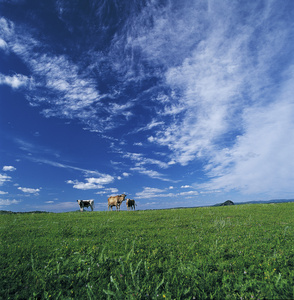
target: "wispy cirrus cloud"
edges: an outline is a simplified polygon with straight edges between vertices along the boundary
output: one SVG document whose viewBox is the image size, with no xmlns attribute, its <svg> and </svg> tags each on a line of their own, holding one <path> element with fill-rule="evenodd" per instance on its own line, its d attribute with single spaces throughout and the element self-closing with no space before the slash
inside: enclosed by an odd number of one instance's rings
<svg viewBox="0 0 294 300">
<path fill-rule="evenodd" d="M 92 125 L 99 130 L 99 102 L 106 96 L 100 93 L 97 81 L 86 71 L 82 71 L 81 67 L 78 63 L 74 63 L 69 56 L 63 54 L 57 55 L 47 53 L 43 53 L 44 41 L 40 41 L 33 36 L 29 28 L 24 29 L 1 17 L 1 23 L 4 27 L 2 33 L 10 50 L 19 56 L 30 69 L 32 73 L 32 79 L 20 74 L 12 76 L 0 75 L 0 84 L 5 84 L 9 85 L 13 88 L 18 88 L 22 86 L 28 86 L 28 84 L 34 82 L 34 88 L 31 88 L 27 96 L 28 99 L 32 105 L 38 105 L 49 104 L 49 108 L 43 109 L 43 114 L 47 117 L 57 116 L 72 119 L 74 118 L 79 119 L 92 128 L 89 122 L 90 118 L 96 120 Z M 116 107 L 117 112 L 119 113 L 124 109 Z"/>
<path fill-rule="evenodd" d="M 33 72 L 43 86 L 58 98 L 52 102 L 50 108 L 43 110 L 44 115 L 48 117 L 55 116 L 70 118 L 88 119 L 94 116 L 96 111 L 94 110 L 93 105 L 98 109 L 99 102 L 104 96 L 99 93 L 95 80 L 85 74 L 81 73 L 78 65 L 71 62 L 69 58 L 64 55 L 56 56 L 52 56 L 40 54 L 40 55 L 37 59 L 29 61 Z M 41 97 L 35 97 L 29 99 L 35 104 L 42 103 L 44 100 L 41 93 Z"/>
<path fill-rule="evenodd" d="M 37 156 L 41 156 L 43 155 L 50 156 L 55 158 L 60 156 L 60 155 L 57 150 L 49 148 L 50 147 L 45 147 L 36 143 L 31 143 L 33 142 L 24 139 L 18 138 L 14 138 L 13 141 L 18 145 L 19 149 L 28 153 L 29 154 L 34 154 L 34 157 L 28 157 L 29 159 L 34 160 L 38 160 Z"/>
<path fill-rule="evenodd" d="M 102 175 L 99 171 L 87 169 L 81 168 L 66 164 L 54 161 L 48 159 L 40 158 L 35 158 L 27 157 L 28 159 L 32 161 L 49 165 L 57 168 L 61 168 L 66 169 L 79 171 L 85 174 L 86 176 L 91 175 L 95 175 L 99 176 Z"/>
<path fill-rule="evenodd" d="M 261 10 L 254 2 L 250 2 L 244 11 L 238 11 L 238 7 L 224 2 L 220 3 L 212 2 L 205 8 L 197 9 L 189 14 L 184 7 L 178 11 L 176 23 L 183 24 L 187 22 L 194 24 L 195 14 L 202 12 L 203 32 L 196 31 L 198 39 L 192 38 L 194 45 L 182 45 L 186 52 L 175 52 L 173 48 L 165 48 L 165 57 L 175 57 L 174 53 L 177 53 L 176 64 L 166 61 L 165 84 L 170 90 L 165 96 L 161 94 L 153 99 L 162 105 L 162 111 L 158 110 L 159 119 L 151 122 L 159 123 L 165 119 L 164 125 L 158 126 L 148 140 L 153 143 L 169 147 L 171 160 L 184 166 L 195 160 L 209 161 L 206 167 L 207 175 L 214 177 L 207 186 L 228 189 L 238 189 L 244 192 L 260 192 L 274 189 L 275 185 L 281 193 L 285 187 L 291 191 L 291 172 L 293 168 L 289 161 L 293 161 L 292 141 L 286 137 L 294 128 L 293 124 L 287 116 L 292 110 L 293 97 L 290 88 L 293 84 L 293 44 L 288 42 L 293 34 L 293 27 L 288 27 L 286 22 L 275 22 L 276 18 L 292 7 L 282 6 L 276 15 L 278 2 L 268 2 Z M 169 26 L 161 26 L 170 22 L 172 14 L 165 14 L 165 20 L 158 11 L 159 16 L 155 21 L 154 27 L 135 41 L 145 54 L 152 53 L 160 58 L 163 52 L 157 50 L 163 47 L 162 41 L 158 36 L 160 27 L 162 31 L 161 36 L 174 37 L 172 45 L 176 45 L 183 35 L 187 38 L 193 27 L 176 25 L 173 33 L 169 34 Z M 281 173 L 283 180 L 277 180 L 276 169 L 283 165 Z M 257 132 L 265 134 L 259 141 L 256 137 Z M 243 15 L 250 11 L 246 18 L 238 19 L 239 14 Z M 278 142 L 284 147 L 280 152 L 277 148 Z M 285 115 L 285 119 L 278 126 L 278 120 Z M 288 98 L 282 97 L 281 93 L 286 93 Z M 279 56 L 283 48 L 283 57 Z M 250 165 L 250 172 L 245 172 Z M 260 30 L 265 27 L 271 30 Z M 284 64 L 285 58 L 289 62 Z M 262 145 L 269 145 L 268 149 Z M 278 153 L 285 153 L 281 157 Z M 152 41 L 148 46 L 146 42 Z M 245 154 L 240 156 L 236 153 Z M 255 158 L 251 157 L 254 152 Z"/>
</svg>

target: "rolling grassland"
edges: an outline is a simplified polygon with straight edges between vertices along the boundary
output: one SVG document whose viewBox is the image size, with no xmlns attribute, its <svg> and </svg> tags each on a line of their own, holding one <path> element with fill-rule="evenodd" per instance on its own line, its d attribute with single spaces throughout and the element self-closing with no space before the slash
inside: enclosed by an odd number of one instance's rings
<svg viewBox="0 0 294 300">
<path fill-rule="evenodd" d="M 281 204 L 261 204 L 162 210 L 126 212 L 83 212 L 28 214 L 0 214 L 0 299 L 294 299 L 294 202 Z"/>
</svg>

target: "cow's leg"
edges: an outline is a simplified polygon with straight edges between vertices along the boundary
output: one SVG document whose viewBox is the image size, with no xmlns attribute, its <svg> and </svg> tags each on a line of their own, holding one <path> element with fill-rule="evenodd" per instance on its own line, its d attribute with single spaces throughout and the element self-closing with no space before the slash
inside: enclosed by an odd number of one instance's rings
<svg viewBox="0 0 294 300">
<path fill-rule="evenodd" d="M 93 211 L 93 206 L 91 204 L 90 208 L 91 206 L 91 211 Z"/>
</svg>

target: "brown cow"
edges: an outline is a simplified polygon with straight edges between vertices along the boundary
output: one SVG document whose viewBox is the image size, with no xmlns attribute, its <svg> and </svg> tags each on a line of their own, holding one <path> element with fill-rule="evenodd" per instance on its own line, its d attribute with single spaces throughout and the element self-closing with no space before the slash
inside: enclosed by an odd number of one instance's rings
<svg viewBox="0 0 294 300">
<path fill-rule="evenodd" d="M 112 196 L 108 198 L 108 211 L 110 206 L 111 207 L 111 211 L 112 211 L 112 207 L 115 206 L 116 206 L 116 211 L 119 211 L 120 210 L 120 206 L 121 204 L 125 199 L 126 195 L 125 194 L 121 194 L 123 195 Z"/>
<path fill-rule="evenodd" d="M 127 199 L 126 202 L 127 210 L 130 210 L 130 208 L 135 210 L 135 206 L 138 205 L 134 202 L 136 201 L 132 199 Z"/>
</svg>

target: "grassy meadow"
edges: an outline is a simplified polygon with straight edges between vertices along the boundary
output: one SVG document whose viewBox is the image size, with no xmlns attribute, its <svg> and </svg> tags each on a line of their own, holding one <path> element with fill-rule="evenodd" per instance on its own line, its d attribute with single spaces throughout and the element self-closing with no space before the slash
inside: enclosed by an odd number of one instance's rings
<svg viewBox="0 0 294 300">
<path fill-rule="evenodd" d="M 294 299 L 294 202 L 280 204 L 262 204 L 146 211 L 92 212 L 6 214 L 0 215 L 0 299 Z"/>
</svg>

